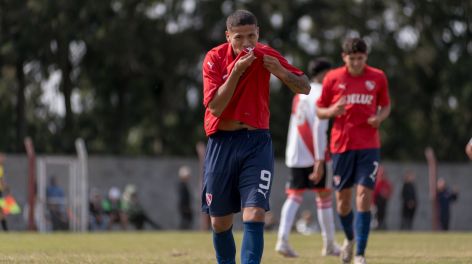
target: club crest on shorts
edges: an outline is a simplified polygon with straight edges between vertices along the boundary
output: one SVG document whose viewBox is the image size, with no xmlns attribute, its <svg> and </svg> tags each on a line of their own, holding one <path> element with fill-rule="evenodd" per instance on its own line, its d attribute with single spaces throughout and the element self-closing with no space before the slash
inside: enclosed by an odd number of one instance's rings
<svg viewBox="0 0 472 264">
<path fill-rule="evenodd" d="M 212 194 L 210 193 L 206 193 L 206 202 L 208 206 L 210 206 L 212 201 Z"/>
<path fill-rule="evenodd" d="M 341 176 L 337 175 L 336 174 L 333 178 L 334 185 L 337 186 L 340 184 L 341 180 Z"/>
</svg>

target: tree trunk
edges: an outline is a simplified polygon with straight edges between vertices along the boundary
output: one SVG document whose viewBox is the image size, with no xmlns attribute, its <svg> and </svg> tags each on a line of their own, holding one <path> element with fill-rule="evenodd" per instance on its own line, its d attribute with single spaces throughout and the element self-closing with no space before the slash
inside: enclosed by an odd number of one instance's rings
<svg viewBox="0 0 472 264">
<path fill-rule="evenodd" d="M 122 154 L 126 147 L 126 140 L 125 136 L 127 131 L 127 101 L 126 103 L 127 84 L 126 77 L 117 85 L 118 96 L 118 100 L 116 112 L 116 125 L 117 123 L 116 131 L 117 143 L 114 152 L 117 154 Z"/>
<path fill-rule="evenodd" d="M 18 88 L 17 91 L 16 117 L 16 143 L 14 147 L 15 151 L 19 151 L 23 149 L 23 143 L 25 135 L 26 126 L 25 111 L 25 77 L 23 69 L 23 58 L 18 58 L 16 65 L 16 76 Z"/>
<path fill-rule="evenodd" d="M 63 94 L 65 107 L 65 112 L 63 134 L 63 141 L 61 145 L 62 150 L 68 152 L 74 151 L 74 128 L 73 115 L 71 107 L 71 97 L 73 86 L 71 79 L 72 64 L 69 60 L 69 50 L 68 41 L 64 40 L 59 40 L 58 47 L 58 56 L 59 67 L 62 73 L 62 78 L 60 88 Z"/>
</svg>

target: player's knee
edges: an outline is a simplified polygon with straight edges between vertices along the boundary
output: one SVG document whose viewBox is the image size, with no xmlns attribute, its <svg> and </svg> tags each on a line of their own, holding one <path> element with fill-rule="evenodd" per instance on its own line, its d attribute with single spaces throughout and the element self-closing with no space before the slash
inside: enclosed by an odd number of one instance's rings
<svg viewBox="0 0 472 264">
<path fill-rule="evenodd" d="M 340 200 L 338 201 L 337 202 L 337 211 L 340 215 L 344 215 L 348 214 L 351 210 L 351 206 L 350 202 L 344 201 L 345 200 Z"/>
<path fill-rule="evenodd" d="M 246 222 L 264 222 L 265 218 L 265 211 L 263 208 L 253 207 L 246 207 L 248 208 L 244 208 L 243 217 L 243 221 Z"/>
<path fill-rule="evenodd" d="M 217 233 L 223 232 L 229 230 L 231 227 L 233 223 L 232 222 L 232 217 L 220 217 L 216 218 L 212 218 L 211 221 L 211 226 L 214 232 Z"/>
<path fill-rule="evenodd" d="M 372 190 L 371 190 L 366 187 L 361 186 L 357 191 L 356 200 L 357 209 L 361 211 L 366 211 L 370 210 L 370 208 L 372 201 Z"/>
<path fill-rule="evenodd" d="M 316 201 L 317 208 L 327 209 L 328 208 L 332 208 L 332 197 L 329 195 L 322 196 L 317 194 Z"/>
<path fill-rule="evenodd" d="M 221 222 L 212 222 L 212 228 L 215 233 L 220 233 L 226 231 L 230 229 L 232 224 L 229 224 Z"/>
</svg>

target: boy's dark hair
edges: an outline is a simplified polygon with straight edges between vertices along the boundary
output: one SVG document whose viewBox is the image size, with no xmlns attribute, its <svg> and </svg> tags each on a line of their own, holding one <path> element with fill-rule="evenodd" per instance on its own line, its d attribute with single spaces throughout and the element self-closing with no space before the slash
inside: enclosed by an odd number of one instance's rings
<svg viewBox="0 0 472 264">
<path fill-rule="evenodd" d="M 227 30 L 231 30 L 232 28 L 236 26 L 249 25 L 253 25 L 257 26 L 258 22 L 257 23 L 257 19 L 254 14 L 249 11 L 245 10 L 237 10 L 230 15 L 229 15 L 226 21 L 226 24 Z"/>
<path fill-rule="evenodd" d="M 322 72 L 326 70 L 328 70 L 332 68 L 332 64 L 331 63 L 328 59 L 324 58 L 316 58 L 318 59 L 314 59 L 309 62 L 307 71 L 309 78 L 312 78 L 316 76 Z"/>
<path fill-rule="evenodd" d="M 342 48 L 343 52 L 346 54 L 363 53 L 367 53 L 367 45 L 363 39 L 359 38 L 346 38 L 343 43 Z"/>
</svg>

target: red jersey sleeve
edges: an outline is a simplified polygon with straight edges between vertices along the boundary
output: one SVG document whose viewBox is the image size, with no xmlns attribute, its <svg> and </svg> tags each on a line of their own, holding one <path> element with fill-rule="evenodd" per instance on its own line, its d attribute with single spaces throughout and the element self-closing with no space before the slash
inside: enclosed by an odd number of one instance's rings
<svg viewBox="0 0 472 264">
<path fill-rule="evenodd" d="M 216 59 L 214 54 L 210 51 L 206 55 L 202 66 L 204 91 L 203 100 L 204 107 L 206 108 L 211 100 L 212 100 L 219 87 L 224 83 L 221 72 L 221 65 L 219 65 L 219 60 Z"/>
<path fill-rule="evenodd" d="M 386 77 L 384 73 L 383 73 L 380 81 L 381 87 L 378 92 L 378 105 L 382 107 L 386 106 L 390 104 L 389 91 L 388 82 Z"/>
<path fill-rule="evenodd" d="M 290 64 L 279 52 L 272 48 L 268 46 L 265 46 L 264 54 L 269 55 L 277 58 L 282 66 L 289 71 L 296 75 L 300 76 L 304 74 L 304 72 L 296 67 Z M 256 50 L 255 49 L 256 53 L 255 55 L 258 56 L 257 52 L 257 48 Z"/>
<path fill-rule="evenodd" d="M 333 83 L 334 83 L 329 73 L 328 73 L 323 80 L 322 87 L 322 91 L 320 96 L 316 103 L 317 106 L 323 108 L 329 107 L 331 105 L 332 97 L 332 92 L 331 94 Z"/>
</svg>

